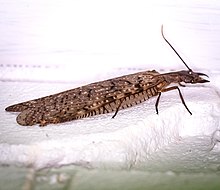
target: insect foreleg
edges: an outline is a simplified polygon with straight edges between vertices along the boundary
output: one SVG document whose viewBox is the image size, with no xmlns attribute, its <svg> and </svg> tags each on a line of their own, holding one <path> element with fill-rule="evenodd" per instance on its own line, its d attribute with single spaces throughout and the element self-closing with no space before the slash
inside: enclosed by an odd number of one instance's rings
<svg viewBox="0 0 220 190">
<path fill-rule="evenodd" d="M 182 103 L 190 114 L 192 115 L 191 111 L 189 110 L 185 102 L 181 92 L 178 86 L 175 86 L 167 88 L 161 90 L 161 91 L 159 94 L 156 104 L 155 103 L 157 114 L 158 112 L 157 107 L 159 103 L 159 99 L 161 95 L 161 92 L 166 92 L 169 91 L 177 89 L 179 93 L 180 98 L 182 102 Z"/>
</svg>

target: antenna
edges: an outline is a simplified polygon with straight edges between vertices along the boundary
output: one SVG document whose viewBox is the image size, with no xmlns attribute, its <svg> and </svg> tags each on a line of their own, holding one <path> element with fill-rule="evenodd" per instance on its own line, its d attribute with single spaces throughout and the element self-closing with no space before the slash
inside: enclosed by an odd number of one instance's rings
<svg viewBox="0 0 220 190">
<path fill-rule="evenodd" d="M 161 31 L 163 39 L 164 39 L 173 50 L 176 54 L 181 60 L 184 64 L 189 70 L 190 71 L 192 71 L 186 63 L 181 57 L 179 54 L 170 43 L 165 37 L 163 33 L 163 25 L 161 25 Z"/>
</svg>

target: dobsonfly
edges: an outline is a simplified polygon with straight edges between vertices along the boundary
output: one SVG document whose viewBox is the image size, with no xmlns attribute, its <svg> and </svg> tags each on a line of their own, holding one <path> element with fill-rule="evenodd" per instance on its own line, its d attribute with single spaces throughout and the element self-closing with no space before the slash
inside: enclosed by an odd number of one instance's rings
<svg viewBox="0 0 220 190">
<path fill-rule="evenodd" d="M 173 90 L 178 90 L 181 101 L 184 106 L 189 113 L 192 114 L 188 108 L 178 86 L 186 87 L 183 83 L 189 83 L 193 84 L 210 82 L 207 80 L 199 76 L 204 76 L 209 77 L 203 73 L 193 72 L 165 37 L 163 33 L 163 24 L 161 28 L 162 37 L 186 66 L 188 70 L 185 70 L 161 74 L 155 70 L 140 72 L 119 77 L 98 82 L 93 83 L 59 93 L 52 95 L 20 103 L 8 107 L 4 110 L 11 112 L 21 112 L 17 117 L 18 124 L 26 126 L 31 126 L 37 124 L 41 126 L 45 126 L 48 124 L 52 124 L 65 122 L 73 120 L 105 113 L 114 112 L 112 119 L 116 116 L 119 110 L 136 105 L 154 96 L 158 96 L 155 105 L 157 115 L 158 113 L 158 106 L 161 95 L 161 93 Z M 175 83 L 178 85 L 170 87 L 169 85 Z"/>
</svg>

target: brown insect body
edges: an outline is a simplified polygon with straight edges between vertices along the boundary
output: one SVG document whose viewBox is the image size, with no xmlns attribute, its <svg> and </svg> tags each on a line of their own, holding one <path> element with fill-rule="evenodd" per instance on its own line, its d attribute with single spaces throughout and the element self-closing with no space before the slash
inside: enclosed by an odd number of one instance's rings
<svg viewBox="0 0 220 190">
<path fill-rule="evenodd" d="M 21 103 L 7 107 L 6 111 L 22 112 L 17 116 L 17 122 L 22 125 L 33 125 L 39 123 L 41 125 L 45 125 L 51 123 L 59 123 L 90 116 L 99 114 L 112 112 L 121 109 L 135 105 L 148 99 L 149 98 L 158 94 L 158 89 L 161 88 L 162 82 L 163 77 L 157 77 L 154 78 L 152 77 L 161 75 L 155 71 L 150 71 L 148 72 L 142 72 L 131 75 L 124 76 L 83 86 L 56 94 L 33 100 Z"/>
<path fill-rule="evenodd" d="M 155 106 L 158 114 L 158 106 L 161 93 L 164 92 L 177 89 L 183 104 L 190 114 L 192 114 L 186 105 L 180 90 L 177 86 L 168 86 L 174 83 L 184 86 L 182 83 L 192 83 L 190 84 L 210 82 L 209 81 L 200 77 L 201 76 L 207 76 L 206 74 L 193 72 L 186 64 L 175 50 L 166 39 L 163 34 L 163 29 L 162 31 L 162 36 L 180 58 L 189 70 L 187 71 L 180 71 L 161 74 L 154 70 L 136 73 L 94 83 L 52 95 L 37 99 L 13 105 L 6 108 L 6 111 L 17 112 L 21 112 L 17 117 L 17 122 L 21 125 L 29 126 L 37 124 L 44 126 L 51 123 L 60 123 L 99 114 L 114 112 L 113 118 L 116 116 L 119 110 L 136 105 L 148 99 L 153 96 L 158 96 Z"/>
</svg>

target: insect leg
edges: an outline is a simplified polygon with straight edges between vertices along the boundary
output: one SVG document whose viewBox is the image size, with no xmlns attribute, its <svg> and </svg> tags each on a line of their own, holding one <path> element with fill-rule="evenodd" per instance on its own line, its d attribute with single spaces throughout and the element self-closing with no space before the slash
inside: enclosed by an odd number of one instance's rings
<svg viewBox="0 0 220 190">
<path fill-rule="evenodd" d="M 178 84 L 182 87 L 187 87 L 183 84 L 180 83 L 180 82 Z"/>
<path fill-rule="evenodd" d="M 114 118 L 116 116 L 123 101 L 122 99 L 122 101 L 119 99 L 120 102 L 119 103 L 118 107 L 117 107 L 115 112 L 113 116 L 111 117 Z"/>
<path fill-rule="evenodd" d="M 155 105 L 156 111 L 157 115 L 158 113 L 158 106 L 161 95 L 161 93 L 160 91 Z"/>
<path fill-rule="evenodd" d="M 165 92 L 177 89 L 179 93 L 180 98 L 182 102 L 182 103 L 190 114 L 192 115 L 191 111 L 189 110 L 185 102 L 180 90 L 178 87 L 179 86 L 175 86 L 167 88 L 161 90 L 161 92 Z M 160 94 L 159 95 L 160 97 Z M 159 103 L 159 100 L 158 101 Z"/>
</svg>

